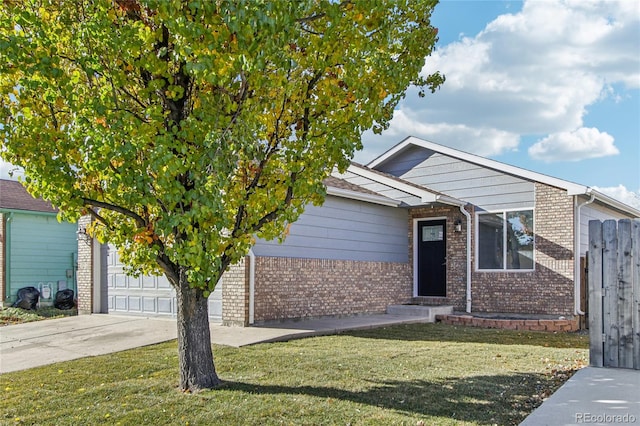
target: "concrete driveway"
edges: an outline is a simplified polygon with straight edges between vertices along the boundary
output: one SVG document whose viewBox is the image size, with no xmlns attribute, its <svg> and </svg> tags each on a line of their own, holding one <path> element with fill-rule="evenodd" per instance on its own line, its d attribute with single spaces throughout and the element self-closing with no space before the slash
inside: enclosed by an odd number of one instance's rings
<svg viewBox="0 0 640 426">
<path fill-rule="evenodd" d="M 155 319 L 102 315 L 85 315 L 0 327 L 0 374 L 84 357 L 105 354 L 175 339 L 177 334 L 175 320 L 167 319 Z"/>
</svg>

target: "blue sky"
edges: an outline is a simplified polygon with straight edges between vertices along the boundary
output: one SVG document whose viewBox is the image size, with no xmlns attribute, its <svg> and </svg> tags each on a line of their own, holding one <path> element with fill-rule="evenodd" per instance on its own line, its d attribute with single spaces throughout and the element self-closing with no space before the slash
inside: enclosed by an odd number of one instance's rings
<svg viewBox="0 0 640 426">
<path fill-rule="evenodd" d="M 410 135 L 555 177 L 591 186 L 640 209 L 640 2 L 632 0 L 607 0 L 598 2 L 590 0 L 477 1 L 443 0 L 435 9 L 431 23 L 439 29 L 437 49 L 427 60 L 423 72 L 442 71 L 448 79 L 437 93 L 420 99 L 412 89 L 398 107 L 390 128 L 381 135 L 363 134 L 364 149 L 354 160 L 366 164 L 401 140 Z"/>
</svg>

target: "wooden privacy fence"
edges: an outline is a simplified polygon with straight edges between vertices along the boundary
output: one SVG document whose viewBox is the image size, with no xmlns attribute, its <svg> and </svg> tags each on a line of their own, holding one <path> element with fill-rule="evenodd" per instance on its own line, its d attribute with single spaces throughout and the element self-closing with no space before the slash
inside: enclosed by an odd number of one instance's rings
<svg viewBox="0 0 640 426">
<path fill-rule="evenodd" d="M 640 219 L 631 220 L 625 219 L 617 221 L 609 220 L 602 222 L 595 220 L 589 221 L 589 241 L 588 264 L 590 355 L 590 365 L 600 367 L 614 367 L 640 369 Z"/>
</svg>

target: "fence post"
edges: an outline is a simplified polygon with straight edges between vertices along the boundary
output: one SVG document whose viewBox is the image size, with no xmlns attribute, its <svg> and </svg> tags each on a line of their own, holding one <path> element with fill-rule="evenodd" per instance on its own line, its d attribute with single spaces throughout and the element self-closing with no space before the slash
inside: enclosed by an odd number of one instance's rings
<svg viewBox="0 0 640 426">
<path fill-rule="evenodd" d="M 589 301 L 588 297 L 589 293 L 588 278 L 588 250 L 585 256 L 580 258 L 580 289 L 581 287 L 580 296 L 580 308 L 585 314 L 580 316 L 580 322 L 579 326 L 582 331 L 588 329 L 589 307 Z"/>
<path fill-rule="evenodd" d="M 632 313 L 634 296 L 632 278 L 632 259 L 631 220 L 627 219 L 618 221 L 618 288 L 617 301 L 618 307 L 619 345 L 618 349 L 619 367 L 626 368 L 633 368 L 634 361 L 633 358 L 633 325 L 631 311 Z"/>
<path fill-rule="evenodd" d="M 603 278 L 604 298 L 603 305 L 604 309 L 603 322 L 603 327 L 605 335 L 604 358 L 604 367 L 619 367 L 619 361 L 618 351 L 619 341 L 618 316 L 618 305 L 617 301 L 618 285 L 618 266 L 617 255 L 618 249 L 617 228 L 615 220 L 606 220 L 603 224 L 603 238 L 604 242 L 603 253 Z"/>
<path fill-rule="evenodd" d="M 603 289 L 602 276 L 603 235 L 602 224 L 599 220 L 591 220 L 589 224 L 588 276 L 589 298 L 589 324 L 590 346 L 590 365 L 596 367 L 603 367 L 603 319 L 602 314 L 603 310 L 602 287 Z"/>
</svg>

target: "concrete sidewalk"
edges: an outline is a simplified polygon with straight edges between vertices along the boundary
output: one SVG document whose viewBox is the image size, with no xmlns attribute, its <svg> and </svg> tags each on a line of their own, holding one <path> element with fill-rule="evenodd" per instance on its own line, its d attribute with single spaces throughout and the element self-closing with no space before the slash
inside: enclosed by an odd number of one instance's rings
<svg viewBox="0 0 640 426">
<path fill-rule="evenodd" d="M 521 426 L 547 426 L 582 425 L 586 424 L 595 425 L 624 425 L 635 424 L 640 425 L 640 370 L 586 367 L 578 371 L 559 389 L 537 409 L 527 417 Z"/>
<path fill-rule="evenodd" d="M 129 316 L 93 314 L 0 327 L 0 373 L 15 371 L 91 356 L 106 354 L 176 339 L 177 334 L 175 318 L 160 319 L 137 316 Z M 382 314 L 380 315 L 367 315 L 336 319 L 332 318 L 281 323 L 276 325 L 244 327 L 229 327 L 214 325 L 210 326 L 212 342 L 216 344 L 237 347 L 266 342 L 282 341 L 311 336 L 333 334 L 342 331 L 377 327 L 405 323 L 428 322 L 429 318 L 415 316 Z"/>
</svg>

